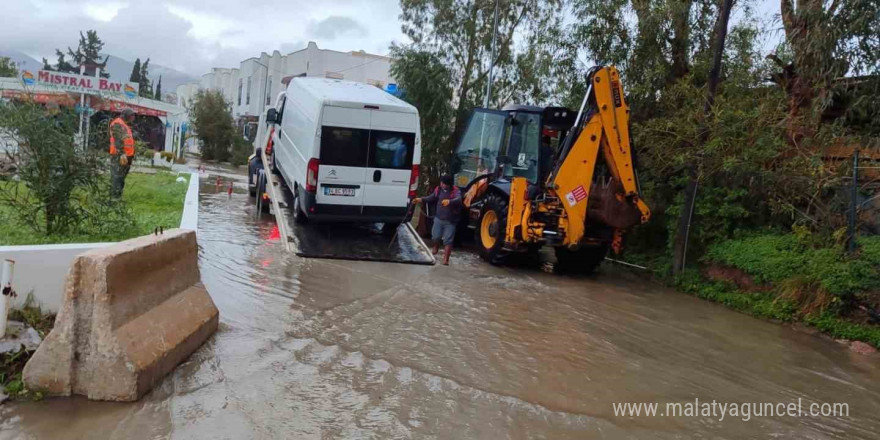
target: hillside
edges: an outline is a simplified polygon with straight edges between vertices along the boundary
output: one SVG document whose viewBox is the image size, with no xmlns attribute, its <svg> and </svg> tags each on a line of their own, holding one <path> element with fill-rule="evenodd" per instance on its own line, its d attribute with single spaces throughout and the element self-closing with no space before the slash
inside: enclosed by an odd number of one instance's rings
<svg viewBox="0 0 880 440">
<path fill-rule="evenodd" d="M 0 57 L 8 57 L 16 64 L 19 70 L 39 70 L 42 66 L 42 62 L 34 59 L 23 53 L 16 50 L 8 49 L 0 49 Z"/>
<path fill-rule="evenodd" d="M 161 74 L 162 78 L 162 87 L 165 92 L 173 92 L 178 85 L 195 80 L 196 78 L 188 74 L 157 64 L 151 62 L 149 68 L 150 77 L 155 83 Z M 110 74 L 111 78 L 127 81 L 130 76 L 134 62 L 110 54 L 107 64 L 107 70 Z M 38 70 L 42 68 L 42 61 L 33 58 L 19 51 L 12 49 L 0 49 L 0 57 L 8 57 L 17 64 L 20 70 Z"/>
</svg>

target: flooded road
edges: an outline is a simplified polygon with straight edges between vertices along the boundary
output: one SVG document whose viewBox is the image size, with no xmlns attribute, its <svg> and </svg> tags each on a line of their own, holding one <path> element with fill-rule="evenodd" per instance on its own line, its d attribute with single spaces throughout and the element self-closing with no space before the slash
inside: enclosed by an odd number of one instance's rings
<svg viewBox="0 0 880 440">
<path fill-rule="evenodd" d="M 456 252 L 449 267 L 302 258 L 282 250 L 270 216 L 257 216 L 246 192 L 244 176 L 226 171 L 223 179 L 238 179 L 232 197 L 210 177 L 202 181 L 199 233 L 201 275 L 222 316 L 219 332 L 142 401 L 130 404 L 91 402 L 79 397 L 0 405 L 0 439 L 156 438 L 203 439 L 295 438 L 300 439 L 359 438 L 515 439 L 722 438 L 875 439 L 880 436 L 880 360 L 852 353 L 842 344 L 736 313 L 717 305 L 673 292 L 607 266 L 594 278 L 563 277 L 536 269 L 493 267 L 464 252 Z M 849 417 L 711 417 L 615 416 L 613 403 L 684 403 L 693 401 L 728 403 L 761 402 L 778 403 L 841 402 L 849 405 Z"/>
</svg>

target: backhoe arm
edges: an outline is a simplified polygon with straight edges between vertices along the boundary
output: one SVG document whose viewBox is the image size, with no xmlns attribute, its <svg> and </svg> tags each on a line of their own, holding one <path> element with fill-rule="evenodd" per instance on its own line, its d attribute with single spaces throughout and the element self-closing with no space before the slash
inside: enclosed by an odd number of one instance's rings
<svg viewBox="0 0 880 440">
<path fill-rule="evenodd" d="M 648 221 L 651 211 L 640 198 L 632 156 L 629 133 L 629 109 L 625 101 L 618 71 L 615 67 L 602 67 L 594 70 L 590 78 L 591 86 L 585 99 L 586 116 L 579 117 L 573 133 L 579 133 L 567 151 L 563 151 L 555 171 L 550 177 L 547 188 L 558 197 L 565 212 L 559 227 L 564 230 L 564 245 L 572 247 L 578 245 L 584 236 L 591 192 L 596 190 L 593 186 L 594 175 L 601 151 L 609 172 L 616 183 L 611 189 L 621 209 L 611 209 L 612 214 L 605 215 L 604 223 L 615 228 L 618 236 L 627 227 Z"/>
</svg>

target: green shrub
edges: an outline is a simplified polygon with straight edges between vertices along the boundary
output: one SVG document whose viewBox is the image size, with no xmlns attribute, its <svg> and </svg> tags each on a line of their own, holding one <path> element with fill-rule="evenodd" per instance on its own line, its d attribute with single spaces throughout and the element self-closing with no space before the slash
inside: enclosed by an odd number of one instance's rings
<svg viewBox="0 0 880 440">
<path fill-rule="evenodd" d="M 199 90 L 190 102 L 189 110 L 192 128 L 199 138 L 199 148 L 203 159 L 209 160 L 228 161 L 231 155 L 230 147 L 233 143 L 236 136 L 236 129 L 231 114 L 229 105 L 221 92 L 217 90 Z"/>
<path fill-rule="evenodd" d="M 146 144 L 140 141 L 136 141 L 135 144 L 136 157 L 146 160 L 150 160 L 153 159 L 155 151 L 147 146 Z"/>
<path fill-rule="evenodd" d="M 867 237 L 860 237 L 857 241 L 859 248 L 859 254 L 861 258 L 876 266 L 880 266 L 880 236 L 869 236 Z"/>
<path fill-rule="evenodd" d="M 13 142 L 19 147 L 17 154 L 8 154 L 5 158 L 15 166 L 18 179 L 0 179 L 0 205 L 17 223 L 44 235 L 80 233 L 90 224 L 112 217 L 124 218 L 127 213 L 124 203 L 111 198 L 108 168 L 110 162 L 105 151 L 94 148 L 84 148 L 75 142 L 79 119 L 71 110 L 51 111 L 29 102 L 0 103 L 0 139 Z M 105 135 L 99 126 L 89 134 L 88 144 Z"/>
<path fill-rule="evenodd" d="M 248 158 L 254 151 L 253 145 L 241 137 L 235 137 L 233 142 L 232 151 L 230 162 L 233 165 L 246 165 Z"/>
<path fill-rule="evenodd" d="M 864 258 L 847 256 L 842 245 L 824 243 L 810 235 L 802 236 L 794 234 L 766 234 L 735 240 L 727 240 L 711 246 L 704 259 L 740 269 L 753 276 L 756 282 L 767 284 L 776 284 L 795 278 L 801 279 L 805 283 L 812 283 L 830 293 L 842 297 L 880 286 L 880 277 L 875 264 L 880 260 L 880 242 L 872 240 L 863 252 Z"/>
<path fill-rule="evenodd" d="M 757 283 L 772 283 L 791 277 L 798 273 L 804 266 L 804 257 L 801 242 L 792 234 L 784 235 L 763 235 L 737 240 L 731 240 L 723 241 L 709 247 L 705 260 L 720 263 L 740 269 L 753 276 Z"/>
</svg>

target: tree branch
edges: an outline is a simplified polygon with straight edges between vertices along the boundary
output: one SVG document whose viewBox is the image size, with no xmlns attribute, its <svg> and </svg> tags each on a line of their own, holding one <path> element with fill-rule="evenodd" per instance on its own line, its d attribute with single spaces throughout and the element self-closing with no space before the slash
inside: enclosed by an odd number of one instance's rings
<svg viewBox="0 0 880 440">
<path fill-rule="evenodd" d="M 496 64 L 500 58 L 505 49 L 508 48 L 514 32 L 524 17 L 529 7 L 530 3 L 526 3 L 521 10 L 518 18 L 510 27 L 502 45 L 498 46 L 502 48 L 498 52 L 492 64 Z M 479 82 L 488 75 L 489 70 L 487 69 L 480 73 L 474 81 L 475 84 Z"/>
<path fill-rule="evenodd" d="M 764 58 L 772 61 L 779 66 L 779 67 L 784 68 L 786 67 L 785 63 L 775 54 L 769 54 Z"/>
<path fill-rule="evenodd" d="M 781 0 L 781 15 L 784 28 L 787 36 L 791 37 L 794 30 L 794 9 L 792 4 L 792 0 Z"/>
</svg>

